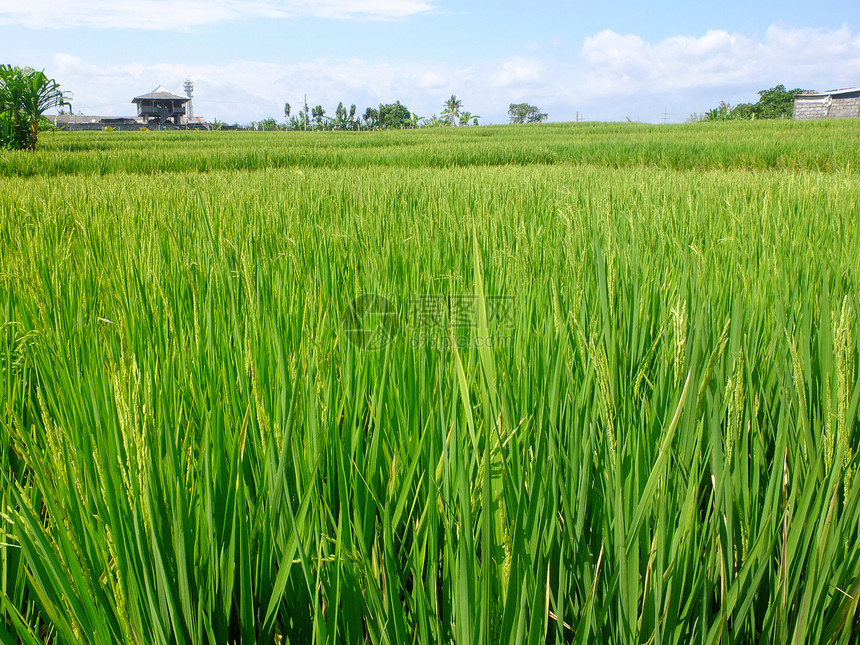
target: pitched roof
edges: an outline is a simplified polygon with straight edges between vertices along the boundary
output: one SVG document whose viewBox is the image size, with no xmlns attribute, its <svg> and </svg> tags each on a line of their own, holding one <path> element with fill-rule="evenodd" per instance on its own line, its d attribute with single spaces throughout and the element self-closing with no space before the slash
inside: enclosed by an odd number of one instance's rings
<svg viewBox="0 0 860 645">
<path fill-rule="evenodd" d="M 132 104 L 142 100 L 151 100 L 155 99 L 166 100 L 179 100 L 185 102 L 190 101 L 189 97 L 174 94 L 162 86 L 158 86 L 156 89 L 149 93 L 136 97 L 132 100 Z"/>
<path fill-rule="evenodd" d="M 798 94 L 797 97 L 810 98 L 814 98 L 832 96 L 837 96 L 855 93 L 860 93 L 860 87 L 856 87 L 852 88 L 847 88 L 827 91 L 825 92 L 807 92 Z"/>
</svg>

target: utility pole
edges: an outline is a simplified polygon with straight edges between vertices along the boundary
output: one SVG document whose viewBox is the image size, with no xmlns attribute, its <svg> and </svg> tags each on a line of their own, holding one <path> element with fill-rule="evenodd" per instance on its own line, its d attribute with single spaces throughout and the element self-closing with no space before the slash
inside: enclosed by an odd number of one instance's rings
<svg viewBox="0 0 860 645">
<path fill-rule="evenodd" d="M 664 125 L 667 124 L 669 114 L 667 110 L 664 108 L 663 116 L 663 120 L 662 122 Z"/>
</svg>

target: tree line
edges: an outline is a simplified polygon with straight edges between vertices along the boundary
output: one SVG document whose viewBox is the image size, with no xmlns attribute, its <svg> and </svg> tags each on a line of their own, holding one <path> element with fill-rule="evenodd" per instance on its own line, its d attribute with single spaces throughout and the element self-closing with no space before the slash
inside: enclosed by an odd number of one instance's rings
<svg viewBox="0 0 860 645">
<path fill-rule="evenodd" d="M 284 121 L 280 123 L 272 117 L 252 124 L 253 129 L 272 130 L 362 130 L 409 129 L 428 127 L 462 127 L 479 125 L 481 116 L 463 109 L 463 101 L 453 94 L 443 103 L 441 112 L 427 117 L 419 116 L 398 100 L 393 103 L 381 104 L 376 108 L 367 107 L 360 116 L 354 103 L 347 109 L 342 101 L 332 116 L 320 105 L 311 108 L 306 101 L 298 112 L 294 114 L 289 103 L 284 103 Z M 63 91 L 55 80 L 46 76 L 44 71 L 0 64 L 0 148 L 35 150 L 40 131 L 53 127 L 43 115 L 50 109 L 71 106 L 69 93 Z M 510 103 L 508 113 L 510 123 L 541 123 L 549 116 L 535 106 L 525 103 Z M 215 118 L 212 124 L 217 131 L 227 125 Z"/>
<path fill-rule="evenodd" d="M 268 118 L 252 124 L 255 129 L 270 130 L 324 130 L 347 131 L 395 129 L 412 129 L 422 127 L 475 126 L 479 124 L 480 116 L 471 112 L 463 110 L 462 100 L 453 94 L 444 104 L 440 114 L 428 117 L 420 116 L 398 100 L 393 103 L 379 104 L 377 108 L 367 107 L 363 113 L 359 113 L 355 104 L 351 104 L 348 108 L 340 101 L 332 116 L 320 104 L 311 108 L 306 102 L 299 110 L 294 112 L 290 103 L 284 103 L 284 122 L 279 122 L 274 118 Z"/>
<path fill-rule="evenodd" d="M 0 68 L 0 148 L 32 151 L 36 148 L 39 132 L 52 126 L 44 117 L 45 112 L 51 109 L 69 105 L 70 96 L 61 90 L 59 84 L 53 79 L 48 78 L 43 71 L 3 64 Z"/>
<path fill-rule="evenodd" d="M 742 103 L 734 106 L 722 100 L 719 105 L 706 112 L 703 116 L 692 115 L 690 120 L 703 121 L 746 120 L 792 118 L 795 95 L 810 91 L 797 88 L 788 91 L 782 83 L 769 89 L 758 91 L 759 99 L 756 103 Z"/>
<path fill-rule="evenodd" d="M 398 100 L 394 103 L 380 104 L 377 108 L 367 107 L 360 115 L 354 103 L 347 108 L 341 101 L 331 116 L 320 104 L 312 108 L 305 102 L 298 111 L 294 111 L 290 103 L 284 103 L 284 121 L 280 122 L 272 117 L 251 124 L 253 129 L 266 130 L 317 130 L 348 131 L 425 128 L 430 127 L 456 127 L 479 126 L 481 116 L 463 109 L 463 101 L 453 94 L 443 103 L 441 112 L 427 117 L 419 116 Z M 509 123 L 540 123 L 547 119 L 548 115 L 535 106 L 526 103 L 511 104 L 508 109 Z M 214 125 L 216 130 L 224 124 L 216 119 Z"/>
</svg>

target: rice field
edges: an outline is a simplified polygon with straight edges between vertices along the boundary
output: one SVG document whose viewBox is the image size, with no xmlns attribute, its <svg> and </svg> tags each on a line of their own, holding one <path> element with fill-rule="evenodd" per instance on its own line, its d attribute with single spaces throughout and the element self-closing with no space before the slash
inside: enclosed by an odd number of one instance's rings
<svg viewBox="0 0 860 645">
<path fill-rule="evenodd" d="M 671 125 L 581 124 L 366 133 L 62 133 L 42 135 L 36 154 L 0 152 L 0 643 L 608 643 L 855 643 L 860 637 L 860 379 L 860 122 L 833 121 Z"/>
</svg>

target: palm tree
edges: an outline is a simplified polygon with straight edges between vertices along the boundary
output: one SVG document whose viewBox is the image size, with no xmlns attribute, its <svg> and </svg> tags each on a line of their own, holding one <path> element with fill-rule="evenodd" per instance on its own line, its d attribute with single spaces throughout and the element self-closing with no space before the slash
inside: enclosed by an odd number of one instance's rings
<svg viewBox="0 0 860 645">
<path fill-rule="evenodd" d="M 479 115 L 476 115 L 468 111 L 463 111 L 460 115 L 459 121 L 461 126 L 467 126 L 471 124 L 477 126 L 478 124 Z"/>
<path fill-rule="evenodd" d="M 0 68 L 0 112 L 11 118 L 14 130 L 19 133 L 26 129 L 26 142 L 18 140 L 18 144 L 25 143 L 28 151 L 35 151 L 40 124 L 46 111 L 53 108 L 69 105 L 70 96 L 62 91 L 56 81 L 47 77 L 43 71 L 37 71 L 27 68 L 23 69 L 3 64 Z"/>
<path fill-rule="evenodd" d="M 450 98 L 443 104 L 445 109 L 443 110 L 442 115 L 446 117 L 451 125 L 454 126 L 457 124 L 462 106 L 462 101 L 456 97 L 453 93 Z"/>
<path fill-rule="evenodd" d="M 363 119 L 368 129 L 376 129 L 379 124 L 379 112 L 376 108 L 367 107 L 363 115 Z"/>
<path fill-rule="evenodd" d="M 320 105 L 318 105 L 313 108 L 312 112 L 312 116 L 315 122 L 321 127 L 325 118 L 325 109 Z"/>
</svg>

